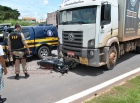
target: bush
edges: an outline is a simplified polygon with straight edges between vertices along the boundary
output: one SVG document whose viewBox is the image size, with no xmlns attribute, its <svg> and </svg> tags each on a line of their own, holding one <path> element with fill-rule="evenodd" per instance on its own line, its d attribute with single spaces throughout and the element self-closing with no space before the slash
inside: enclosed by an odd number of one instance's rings
<svg viewBox="0 0 140 103">
<path fill-rule="evenodd" d="M 18 23 L 22 26 L 30 26 L 37 25 L 37 23 L 32 21 L 28 21 L 18 20 L 9 19 L 11 20 L 3 20 L 5 21 L 1 20 L 0 19 L 0 24 L 5 23 L 11 23 L 11 26 L 13 26 L 17 23 Z"/>
</svg>

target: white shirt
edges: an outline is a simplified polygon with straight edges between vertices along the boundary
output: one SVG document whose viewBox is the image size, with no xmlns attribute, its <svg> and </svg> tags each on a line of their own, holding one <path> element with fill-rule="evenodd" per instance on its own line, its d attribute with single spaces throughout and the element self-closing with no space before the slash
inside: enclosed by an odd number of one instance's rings
<svg viewBox="0 0 140 103">
<path fill-rule="evenodd" d="M 4 54 L 2 46 L 0 44 L 0 56 L 3 56 Z M 1 70 L 2 66 L 0 63 L 0 68 Z"/>
</svg>

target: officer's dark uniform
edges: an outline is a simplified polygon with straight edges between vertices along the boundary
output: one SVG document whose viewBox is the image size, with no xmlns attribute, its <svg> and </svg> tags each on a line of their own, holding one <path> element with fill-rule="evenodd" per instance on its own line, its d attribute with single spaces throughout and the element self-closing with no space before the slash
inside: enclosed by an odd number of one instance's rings
<svg viewBox="0 0 140 103">
<path fill-rule="evenodd" d="M 8 36 L 8 33 L 6 32 L 5 31 L 3 35 L 4 35 L 3 43 L 5 47 L 4 49 L 6 54 L 5 57 L 5 59 L 9 59 L 8 58 L 8 51 L 7 46 L 8 38 L 7 40 Z M 8 61 L 9 60 L 7 60 L 7 61 Z"/>
<path fill-rule="evenodd" d="M 8 39 L 8 33 L 6 32 L 4 32 L 3 36 L 4 34 L 4 42 L 3 40 L 4 44 L 5 45 L 7 46 L 8 44 L 7 45 Z"/>
<path fill-rule="evenodd" d="M 8 49 L 8 43 L 7 45 L 8 41 L 8 37 L 9 33 L 8 32 L 4 32 L 4 38 L 3 43 L 5 47 L 5 54 L 6 52 L 5 58 L 8 62 L 9 65 L 9 62 L 12 66 L 13 64 L 13 58 L 14 57 L 10 56 L 10 53 Z"/>
<path fill-rule="evenodd" d="M 27 71 L 26 62 L 26 58 L 24 46 L 24 43 L 26 43 L 23 33 L 19 32 L 15 30 L 12 32 L 11 33 L 8 38 L 8 42 L 11 46 L 12 51 L 14 56 L 15 56 L 16 59 L 15 64 L 15 73 L 18 74 L 20 73 L 20 62 L 21 62 L 23 70 L 23 71 L 26 75 Z"/>
</svg>

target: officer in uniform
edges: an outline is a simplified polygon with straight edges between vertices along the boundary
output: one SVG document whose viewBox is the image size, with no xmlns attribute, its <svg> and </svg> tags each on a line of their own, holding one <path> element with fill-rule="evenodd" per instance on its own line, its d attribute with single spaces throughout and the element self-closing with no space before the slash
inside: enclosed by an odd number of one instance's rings
<svg viewBox="0 0 140 103">
<path fill-rule="evenodd" d="M 4 39 L 3 44 L 4 42 L 6 56 L 5 59 L 7 60 L 8 64 L 8 66 L 11 65 L 13 66 L 14 62 L 13 60 L 13 56 L 11 56 L 9 51 L 8 48 L 8 43 L 7 45 L 8 41 L 8 35 L 12 32 L 10 31 L 8 32 L 4 32 Z"/>
<path fill-rule="evenodd" d="M 29 76 L 29 74 L 27 72 L 26 59 L 26 55 L 25 51 L 24 46 L 26 47 L 28 55 L 30 55 L 30 51 L 27 44 L 23 34 L 21 31 L 21 27 L 20 24 L 17 23 L 15 26 L 15 30 L 12 32 L 11 33 L 8 37 L 8 47 L 10 51 L 10 54 L 15 56 L 16 60 L 15 61 L 15 75 L 16 73 L 15 79 L 19 80 L 20 67 L 20 63 L 21 61 L 23 71 L 25 74 L 25 78 L 28 78 Z"/>
</svg>

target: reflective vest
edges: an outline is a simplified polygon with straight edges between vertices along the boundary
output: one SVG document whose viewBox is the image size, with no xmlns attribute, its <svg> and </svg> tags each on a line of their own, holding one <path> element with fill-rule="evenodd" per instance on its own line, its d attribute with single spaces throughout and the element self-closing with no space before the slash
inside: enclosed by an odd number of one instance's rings
<svg viewBox="0 0 140 103">
<path fill-rule="evenodd" d="M 13 50 L 20 49 L 24 48 L 24 45 L 22 41 L 21 33 L 16 31 L 15 31 L 10 34 L 11 48 Z"/>
</svg>

